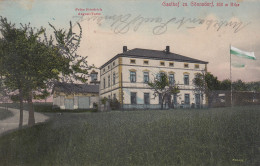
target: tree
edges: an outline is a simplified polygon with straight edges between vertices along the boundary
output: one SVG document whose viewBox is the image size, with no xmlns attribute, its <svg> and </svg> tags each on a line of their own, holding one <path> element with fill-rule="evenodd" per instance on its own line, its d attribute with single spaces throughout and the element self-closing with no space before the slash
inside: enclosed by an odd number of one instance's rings
<svg viewBox="0 0 260 166">
<path fill-rule="evenodd" d="M 250 91 L 260 92 L 260 81 L 256 82 L 250 82 L 246 84 L 247 86 L 247 90 Z"/>
<path fill-rule="evenodd" d="M 249 90 L 249 89 L 246 84 L 246 82 L 245 84 L 242 80 L 238 80 L 232 83 L 233 88 L 232 86 L 232 89 L 236 91 L 245 91 Z"/>
<path fill-rule="evenodd" d="M 220 86 L 221 82 L 219 81 L 217 77 L 216 77 L 212 74 L 209 72 L 208 71 L 205 75 L 205 79 L 206 85 L 209 91 L 216 90 L 220 90 Z M 204 75 L 203 72 L 202 74 Z"/>
<path fill-rule="evenodd" d="M 77 49 L 79 48 L 82 36 L 82 29 L 79 23 L 77 24 L 80 31 L 78 36 L 75 32 L 74 34 L 72 30 L 73 27 L 71 21 L 70 23 L 70 27 L 68 32 L 65 31 L 67 30 L 59 29 L 57 30 L 53 25 L 49 23 L 49 24 L 54 31 L 54 34 L 56 41 L 55 47 L 58 48 L 58 52 L 66 59 L 69 61 L 69 64 L 64 71 L 63 69 L 59 78 L 59 81 L 65 82 L 69 82 L 80 81 L 84 83 L 88 80 L 89 75 L 88 71 L 95 67 L 94 66 L 94 65 L 89 66 L 87 63 L 87 56 L 84 57 L 77 54 Z"/>
<path fill-rule="evenodd" d="M 203 94 L 206 94 L 208 96 L 209 87 L 208 86 L 212 87 L 213 86 L 209 86 L 212 84 L 207 84 L 207 80 L 209 82 L 216 82 L 214 81 L 214 77 L 210 77 L 212 76 L 210 75 L 209 74 L 208 79 L 206 79 L 206 75 L 203 73 L 199 73 L 197 74 L 196 74 L 194 79 L 193 79 L 194 91 L 197 94 L 199 94 L 200 100 L 200 101 L 203 101 Z M 200 103 L 200 109 L 201 107 L 201 102 Z M 211 78 L 212 78 L 213 78 L 212 80 Z"/>
<path fill-rule="evenodd" d="M 8 110 L 8 107 L 7 102 L 8 102 L 11 95 L 9 90 L 5 85 L 3 82 L 3 78 L 1 76 L 0 79 L 0 102 L 6 103 L 5 104 L 5 109 Z"/>
<path fill-rule="evenodd" d="M 53 40 L 52 35 L 48 39 L 44 28 L 37 29 L 30 26 L 30 24 L 20 25 L 22 26 L 16 29 L 15 24 L 8 23 L 7 19 L 1 17 L 0 21 L 1 33 L 3 37 L 1 39 L 0 65 L 1 73 L 4 79 L 4 84 L 12 91 L 19 90 L 20 110 L 20 128 L 22 125 L 23 113 L 23 101 L 27 99 L 29 106 L 29 118 L 28 125 L 31 126 L 35 123 L 34 116 L 33 103 L 32 101 L 34 94 L 43 94 L 57 81 L 66 81 L 79 80 L 83 82 L 87 81 L 88 74 L 87 70 L 91 68 L 87 64 L 86 57 L 82 57 L 76 54 L 76 51 L 79 45 L 82 35 L 82 31 L 80 25 L 78 24 L 81 33 L 78 35 L 72 32 L 72 26 L 70 23 L 70 28 L 68 32 L 64 30 L 56 30 L 53 25 L 49 25 L 53 28 L 56 41 Z M 40 38 L 44 36 L 43 40 Z"/>
<path fill-rule="evenodd" d="M 220 89 L 223 90 L 231 90 L 231 81 L 228 79 L 226 79 L 222 81 L 220 85 Z"/>
<path fill-rule="evenodd" d="M 175 85 L 170 85 L 169 82 L 167 75 L 164 73 L 159 73 L 158 76 L 160 77 L 156 78 L 155 78 L 154 82 L 149 82 L 148 84 L 154 91 L 154 97 L 159 96 L 162 98 L 158 100 L 161 100 L 161 109 L 163 109 L 163 106 L 165 102 L 166 98 L 167 98 L 173 94 L 176 94 L 180 92 L 179 89 L 179 87 Z"/>
</svg>

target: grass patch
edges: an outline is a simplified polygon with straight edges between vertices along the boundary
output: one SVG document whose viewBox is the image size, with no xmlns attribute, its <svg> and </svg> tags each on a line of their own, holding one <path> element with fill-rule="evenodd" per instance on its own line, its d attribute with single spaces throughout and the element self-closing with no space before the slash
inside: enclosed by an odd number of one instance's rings
<svg viewBox="0 0 260 166">
<path fill-rule="evenodd" d="M 166 110 L 160 111 L 156 110 L 146 111 L 121 111 L 94 113 L 69 113 L 57 114 L 47 123 L 14 132 L 0 138 L 0 165 L 41 165 L 45 166 L 53 165 L 57 166 L 84 165 L 190 165 L 259 165 L 260 153 L 260 144 L 259 140 L 260 136 L 260 106 L 251 107 L 223 108 L 199 110 Z"/>
<path fill-rule="evenodd" d="M 9 110 L 5 110 L 7 109 L 0 108 L 0 120 L 4 120 L 5 119 L 13 116 L 13 113 Z"/>
</svg>

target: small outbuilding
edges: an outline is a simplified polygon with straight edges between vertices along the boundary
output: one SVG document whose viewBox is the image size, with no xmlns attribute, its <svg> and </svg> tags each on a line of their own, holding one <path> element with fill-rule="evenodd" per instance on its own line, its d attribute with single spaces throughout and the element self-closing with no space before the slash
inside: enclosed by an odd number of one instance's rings
<svg viewBox="0 0 260 166">
<path fill-rule="evenodd" d="M 56 108 L 72 110 L 77 109 L 90 109 L 95 108 L 95 105 L 97 105 L 99 101 L 99 85 L 80 84 L 66 83 L 56 83 L 53 88 L 52 95 L 53 93 L 53 107 Z"/>
</svg>

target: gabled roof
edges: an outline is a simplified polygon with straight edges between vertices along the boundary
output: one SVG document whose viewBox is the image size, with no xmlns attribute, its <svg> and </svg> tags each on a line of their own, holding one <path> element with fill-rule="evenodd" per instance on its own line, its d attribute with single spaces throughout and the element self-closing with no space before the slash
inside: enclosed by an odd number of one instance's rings
<svg viewBox="0 0 260 166">
<path fill-rule="evenodd" d="M 167 53 L 163 50 L 164 51 L 156 50 L 144 49 L 138 48 L 134 48 L 136 49 L 129 50 L 125 52 L 118 54 L 103 65 L 99 68 L 101 69 L 102 68 L 116 59 L 116 58 L 121 57 L 139 58 L 146 59 L 151 59 L 162 60 L 171 61 L 186 62 L 193 63 L 208 64 L 208 62 L 192 58 L 177 54 L 171 52 Z"/>
<path fill-rule="evenodd" d="M 54 85 L 52 93 L 55 91 L 57 92 L 61 92 L 69 94 L 76 93 L 99 93 L 99 85 L 95 85 L 81 84 L 66 83 L 62 83 L 58 82 L 60 83 L 55 83 L 55 85 Z"/>
</svg>

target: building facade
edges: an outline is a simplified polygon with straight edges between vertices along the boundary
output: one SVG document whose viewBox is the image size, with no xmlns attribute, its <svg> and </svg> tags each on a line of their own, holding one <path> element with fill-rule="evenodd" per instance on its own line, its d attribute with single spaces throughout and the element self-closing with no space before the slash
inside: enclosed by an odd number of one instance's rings
<svg viewBox="0 0 260 166">
<path fill-rule="evenodd" d="M 72 110 L 77 109 L 92 109 L 96 107 L 94 106 L 97 106 L 99 102 L 99 82 L 100 84 L 99 77 L 100 79 L 99 74 L 100 70 L 96 68 L 92 68 L 89 72 L 89 77 L 86 83 L 85 84 L 67 83 L 63 83 L 59 82 L 55 84 L 52 91 L 53 97 L 53 107 L 56 108 Z"/>
<path fill-rule="evenodd" d="M 161 101 L 159 96 L 154 97 L 154 91 L 149 87 L 147 83 L 154 80 L 161 73 L 167 74 L 170 84 L 178 85 L 180 89 L 180 93 L 171 97 L 171 99 L 175 106 L 176 107 L 191 107 L 192 104 L 200 105 L 206 103 L 206 97 L 204 97 L 202 102 L 198 94 L 194 91 L 194 87 L 192 81 L 197 73 L 202 73 L 206 71 L 208 62 L 203 61 L 172 53 L 170 51 L 170 47 L 166 45 L 166 49 L 162 51 L 157 50 L 139 49 L 139 48 L 128 50 L 126 46 L 123 47 L 123 52 L 115 56 L 103 65 L 100 68 L 100 91 L 99 89 L 100 98 L 117 99 L 123 107 L 121 108 L 130 109 L 144 109 L 148 108 L 152 109 L 156 109 L 160 108 L 160 103 Z"/>
</svg>

